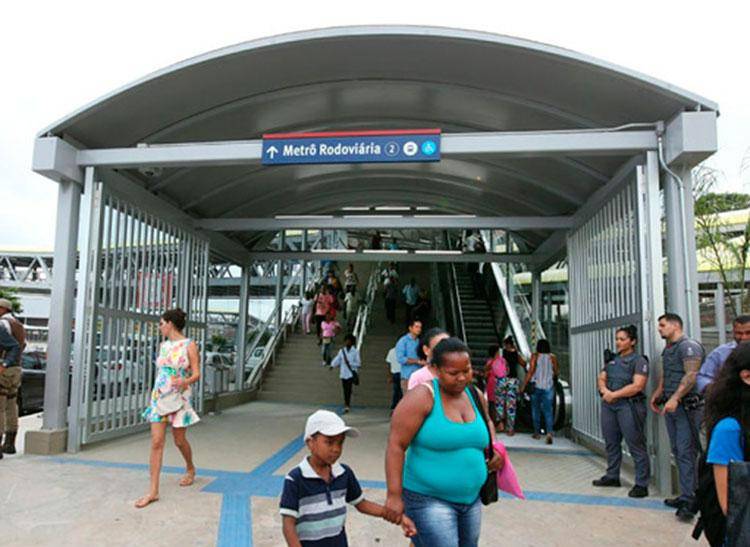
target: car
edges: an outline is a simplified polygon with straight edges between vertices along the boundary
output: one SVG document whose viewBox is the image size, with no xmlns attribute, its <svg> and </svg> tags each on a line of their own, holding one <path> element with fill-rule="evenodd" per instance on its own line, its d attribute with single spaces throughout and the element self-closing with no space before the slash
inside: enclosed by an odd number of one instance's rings
<svg viewBox="0 0 750 547">
<path fill-rule="evenodd" d="M 27 351 L 22 354 L 22 381 L 18 396 L 19 414 L 25 415 L 41 411 L 43 410 L 46 369 L 47 360 L 45 352 L 35 351 Z"/>
<path fill-rule="evenodd" d="M 94 399 L 100 396 L 109 397 L 128 391 L 132 383 L 137 390 L 151 385 L 153 372 L 148 366 L 145 351 L 140 352 L 139 357 L 133 348 L 103 346 L 96 348 L 96 359 L 94 373 Z"/>
</svg>

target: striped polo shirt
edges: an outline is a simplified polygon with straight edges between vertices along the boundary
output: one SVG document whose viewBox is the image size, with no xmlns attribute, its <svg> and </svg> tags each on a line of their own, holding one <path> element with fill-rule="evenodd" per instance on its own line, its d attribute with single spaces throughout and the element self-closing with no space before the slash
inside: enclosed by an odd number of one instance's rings
<svg viewBox="0 0 750 547">
<path fill-rule="evenodd" d="M 356 477 L 351 469 L 347 466 L 336 463 L 331 468 L 331 482 L 325 482 L 315 471 L 306 458 L 286 475 L 280 502 L 280 514 L 296 518 L 296 530 L 303 547 L 344 547 L 348 545 L 344 527 L 346 516 L 346 502 L 355 506 L 365 499 Z"/>
</svg>

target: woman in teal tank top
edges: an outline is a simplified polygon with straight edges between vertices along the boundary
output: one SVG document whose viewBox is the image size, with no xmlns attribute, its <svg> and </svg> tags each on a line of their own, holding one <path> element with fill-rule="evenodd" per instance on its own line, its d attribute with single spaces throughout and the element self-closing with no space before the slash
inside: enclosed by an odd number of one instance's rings
<svg viewBox="0 0 750 547">
<path fill-rule="evenodd" d="M 477 408 L 470 393 L 472 373 L 468 349 L 463 342 L 453 337 L 440 342 L 433 351 L 432 361 L 437 371 L 437 378 L 408 392 L 394 411 L 386 456 L 387 494 L 386 519 L 396 523 L 405 514 L 414 520 L 418 534 L 411 539 L 416 547 L 472 547 L 478 544 L 481 520 L 481 505 L 479 491 L 489 471 L 496 471 L 503 463 L 497 452 L 488 463 L 485 456 L 486 446 L 493 441 L 480 412 L 488 419 L 485 400 L 482 408 Z"/>
</svg>

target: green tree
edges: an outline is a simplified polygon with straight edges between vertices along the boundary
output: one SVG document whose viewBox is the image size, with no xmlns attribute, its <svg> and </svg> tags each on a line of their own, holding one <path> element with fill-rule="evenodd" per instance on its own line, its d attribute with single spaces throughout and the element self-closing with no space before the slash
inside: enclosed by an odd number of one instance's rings
<svg viewBox="0 0 750 547">
<path fill-rule="evenodd" d="M 19 298 L 14 289 L 4 288 L 0 287 L 0 298 L 4 298 L 9 300 L 13 306 L 13 313 L 17 314 L 22 313 L 23 309 Z"/>
<path fill-rule="evenodd" d="M 720 173 L 716 170 L 706 166 L 700 166 L 693 172 L 695 207 L 696 245 L 702 255 L 717 271 L 726 291 L 740 296 L 738 305 L 732 300 L 731 311 L 734 318 L 748 308 L 747 301 L 748 292 L 745 281 L 750 251 L 750 214 L 745 214 L 742 223 L 738 226 L 729 225 L 720 215 L 726 212 L 750 208 L 750 195 L 737 193 L 716 193 L 712 191 L 718 180 Z"/>
<path fill-rule="evenodd" d="M 713 214 L 730 211 L 745 209 L 750 207 L 750 195 L 741 193 L 721 193 L 707 192 L 696 199 L 694 208 L 696 216 L 701 216 L 707 214 Z"/>
</svg>

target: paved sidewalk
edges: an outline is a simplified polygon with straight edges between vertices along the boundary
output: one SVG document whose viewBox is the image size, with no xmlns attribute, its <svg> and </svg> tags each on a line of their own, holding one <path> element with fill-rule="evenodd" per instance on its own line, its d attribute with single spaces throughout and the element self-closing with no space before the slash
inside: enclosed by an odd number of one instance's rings
<svg viewBox="0 0 750 547">
<path fill-rule="evenodd" d="M 316 407 L 255 402 L 206 418 L 188 431 L 199 470 L 195 486 L 182 488 L 176 484 L 182 472 L 180 455 L 174 446 L 167 446 L 160 501 L 143 510 L 133 509 L 133 501 L 146 491 L 149 438 L 147 432 L 87 448 L 79 454 L 47 457 L 17 455 L 0 460 L 0 512 L 3 524 L 0 534 L 0 545 L 79 546 L 162 545 L 283 546 L 277 503 L 284 474 L 304 457 L 301 433 L 306 416 Z M 689 538 L 692 527 L 678 522 L 656 496 L 638 501 L 627 497 L 629 478 L 620 489 L 596 489 L 589 484 L 604 471 L 603 459 L 562 438 L 550 447 L 521 434 L 511 438 L 503 436 L 528 499 L 523 501 L 506 498 L 484 510 L 481 545 L 577 546 L 590 545 L 708 545 Z M 356 409 L 345 419 L 362 430 L 362 438 L 347 440 L 342 460 L 354 468 L 369 498 L 382 503 L 385 497 L 383 454 L 388 428 L 388 414 L 380 409 Z M 395 526 L 350 510 L 347 527 L 351 546 L 408 545 Z M 37 416 L 24 417 L 22 427 L 39 427 L 41 420 Z"/>
</svg>

